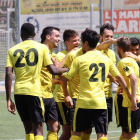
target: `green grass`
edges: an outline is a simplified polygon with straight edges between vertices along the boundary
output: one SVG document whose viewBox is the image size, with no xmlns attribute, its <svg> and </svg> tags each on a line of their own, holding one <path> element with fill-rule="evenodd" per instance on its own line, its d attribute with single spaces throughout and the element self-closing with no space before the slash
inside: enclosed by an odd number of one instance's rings
<svg viewBox="0 0 140 140">
<path fill-rule="evenodd" d="M 25 134 L 23 125 L 18 114 L 14 115 L 7 111 L 7 106 L 5 98 L 5 93 L 1 93 L 0 91 L 0 140 L 23 140 L 25 138 Z M 118 140 L 120 135 L 120 132 L 114 132 L 116 131 L 120 131 L 121 129 L 116 127 L 115 112 L 113 115 L 114 117 L 113 116 L 113 121 L 111 124 L 110 122 L 108 134 L 109 138 L 109 140 Z M 46 137 L 47 133 L 46 129 L 46 125 L 44 125 L 44 137 Z M 94 134 L 91 135 L 91 140 L 95 140 L 96 139 L 96 135 Z M 140 139 L 140 132 L 138 129 L 138 139 Z M 60 130 L 59 135 L 61 135 L 62 131 L 63 130 Z M 91 133 L 95 133 L 95 132 L 93 127 L 93 132 Z M 14 102 L 13 97 L 13 93 L 12 95 L 12 99 Z M 43 139 L 45 140 L 45 138 Z"/>
</svg>

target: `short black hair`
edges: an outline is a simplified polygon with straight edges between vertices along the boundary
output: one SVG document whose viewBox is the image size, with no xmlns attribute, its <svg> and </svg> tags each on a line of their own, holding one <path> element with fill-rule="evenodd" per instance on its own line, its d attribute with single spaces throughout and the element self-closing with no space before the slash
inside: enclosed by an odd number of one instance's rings
<svg viewBox="0 0 140 140">
<path fill-rule="evenodd" d="M 82 31 L 81 38 L 82 42 L 85 43 L 87 41 L 91 49 L 92 48 L 96 48 L 97 44 L 98 43 L 100 38 L 98 33 L 95 31 L 88 28 L 86 28 L 86 29 L 83 33 Z"/>
<path fill-rule="evenodd" d="M 76 30 L 66 29 L 68 30 L 65 30 L 63 34 L 63 38 L 64 42 L 67 41 L 69 41 L 70 37 L 79 36 L 78 32 L 74 31 Z"/>
<path fill-rule="evenodd" d="M 124 52 L 129 52 L 130 51 L 131 43 L 130 39 L 127 37 L 124 37 L 120 38 L 117 42 L 117 46 L 121 48 L 123 51 Z"/>
<path fill-rule="evenodd" d="M 21 27 L 21 34 L 22 34 L 27 37 L 33 37 L 35 33 L 35 28 L 33 24 L 29 23 L 24 23 Z"/>
<path fill-rule="evenodd" d="M 41 43 L 43 43 L 45 41 L 46 37 L 46 35 L 50 35 L 51 36 L 52 35 L 52 31 L 55 30 L 60 31 L 60 29 L 56 27 L 49 26 L 45 28 L 44 28 L 40 37 L 41 37 Z"/>
<path fill-rule="evenodd" d="M 100 35 L 102 36 L 103 35 L 105 30 L 107 29 L 108 30 L 112 30 L 114 33 L 114 29 L 115 29 L 113 25 L 109 23 L 107 23 L 103 24 L 100 28 Z"/>
<path fill-rule="evenodd" d="M 134 37 L 132 37 L 131 39 L 130 37 L 131 45 L 132 46 L 134 46 L 139 45 L 140 48 L 140 41 L 140 40 Z"/>
</svg>

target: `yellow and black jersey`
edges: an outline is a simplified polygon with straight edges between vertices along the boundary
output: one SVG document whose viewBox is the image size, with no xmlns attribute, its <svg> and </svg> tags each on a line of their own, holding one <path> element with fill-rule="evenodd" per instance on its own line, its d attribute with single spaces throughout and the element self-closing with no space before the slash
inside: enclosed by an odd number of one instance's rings
<svg viewBox="0 0 140 140">
<path fill-rule="evenodd" d="M 53 95 L 56 102 L 64 102 L 64 95 L 63 90 L 61 86 L 62 85 L 57 84 L 56 83 L 55 88 L 53 92 Z M 59 63 L 60 62 L 61 62 L 67 54 L 68 52 L 65 50 L 64 50 L 60 52 L 56 55 L 56 57 Z M 55 78 L 58 78 L 58 76 L 55 76 Z"/>
<path fill-rule="evenodd" d="M 111 87 L 112 83 L 111 85 L 111 80 L 108 78 L 107 77 L 104 85 L 105 96 L 108 97 L 112 97 L 112 91 Z M 102 50 L 103 55 L 105 55 L 112 60 L 113 63 L 116 64 L 116 57 L 114 51 L 110 50 L 112 49 L 108 49 L 106 50 Z"/>
<path fill-rule="evenodd" d="M 69 93 L 72 99 L 73 98 L 77 98 L 77 97 L 79 94 L 79 89 L 80 83 L 79 74 L 77 74 L 70 80 L 69 81 Z M 70 68 L 73 61 L 76 57 L 83 55 L 83 52 L 81 47 L 80 49 L 78 49 L 69 53 L 66 58 L 64 65 L 65 67 Z"/>
<path fill-rule="evenodd" d="M 20 43 L 9 49 L 7 56 L 6 67 L 13 67 L 15 72 L 16 79 L 15 80 L 14 90 L 14 94 L 24 95 L 41 96 L 42 96 L 41 85 L 40 78 L 40 74 L 42 66 L 42 65 L 46 66 L 52 64 L 51 57 L 50 59 L 49 51 L 46 46 L 35 41 L 31 40 L 27 40 Z"/>
<path fill-rule="evenodd" d="M 69 72 L 65 72 L 63 75 L 68 79 L 72 79 L 77 73 L 79 73 L 80 79 L 80 84 L 79 95 L 77 99 L 76 106 L 76 108 L 95 109 L 107 109 L 106 101 L 104 91 L 104 83 L 109 72 L 114 76 L 118 76 L 120 74 L 116 67 L 115 66 L 109 58 L 103 55 L 102 55 L 101 51 L 95 50 L 97 51 L 89 51 L 85 54 L 78 57 L 73 60 L 75 61 L 73 61 L 70 69 Z"/>
<path fill-rule="evenodd" d="M 43 98 L 52 98 L 53 97 L 52 90 L 52 73 L 51 75 L 48 69 L 47 69 L 45 65 L 43 65 L 41 71 L 41 83 L 43 95 Z M 56 54 L 52 52 L 49 50 L 49 54 L 51 58 L 55 58 Z"/>
<path fill-rule="evenodd" d="M 124 58 L 118 62 L 117 67 L 120 72 L 125 80 L 127 84 L 128 88 L 131 94 L 131 87 L 130 80 L 129 76 L 132 74 L 136 74 L 135 75 L 137 78 L 137 86 L 136 97 L 138 98 L 138 102 L 140 102 L 140 97 L 139 82 L 139 78 L 140 74 L 139 71 L 139 67 L 135 59 L 134 59 L 130 57 L 126 57 Z M 123 102 L 122 106 L 125 107 L 130 107 L 131 105 L 130 99 L 128 97 L 124 90 L 123 91 Z"/>
</svg>

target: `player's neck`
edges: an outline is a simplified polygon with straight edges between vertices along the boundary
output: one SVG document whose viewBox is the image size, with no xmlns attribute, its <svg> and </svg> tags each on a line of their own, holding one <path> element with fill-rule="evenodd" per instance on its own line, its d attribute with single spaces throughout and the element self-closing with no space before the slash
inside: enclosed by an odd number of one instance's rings
<svg viewBox="0 0 140 140">
<path fill-rule="evenodd" d="M 45 41 L 45 42 L 42 43 L 45 44 L 52 53 L 53 48 L 49 43 Z"/>
<path fill-rule="evenodd" d="M 86 51 L 86 52 L 89 51 L 95 51 L 97 49 L 88 47 Z"/>
</svg>

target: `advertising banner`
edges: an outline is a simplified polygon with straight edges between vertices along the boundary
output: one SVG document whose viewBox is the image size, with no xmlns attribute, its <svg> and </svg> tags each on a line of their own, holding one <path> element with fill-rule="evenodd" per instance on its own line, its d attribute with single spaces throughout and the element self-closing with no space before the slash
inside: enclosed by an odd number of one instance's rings
<svg viewBox="0 0 140 140">
<path fill-rule="evenodd" d="M 121 36 L 136 37 L 140 39 L 140 10 L 132 9 L 134 10 L 129 9 L 131 10 L 114 10 L 113 16 L 113 20 L 115 28 L 116 28 L 115 31 L 115 38 L 117 38 Z M 110 10 L 105 10 L 104 13 L 104 21 L 105 23 L 110 22 L 111 22 L 111 14 Z"/>
<path fill-rule="evenodd" d="M 35 26 L 36 32 L 36 38 L 34 38 L 38 41 L 40 41 L 40 36 L 43 29 L 44 28 L 48 26 L 54 26 L 60 28 L 61 38 L 62 40 L 62 35 L 65 29 L 72 29 L 78 31 L 80 35 L 86 28 L 90 28 L 90 12 L 77 12 L 75 13 L 62 13 L 50 14 L 46 14 L 28 15 L 21 15 L 21 25 L 26 22 L 30 22 L 31 23 Z M 99 25 L 99 11 L 94 11 L 93 20 L 94 21 L 93 24 L 95 25 Z M 95 26 L 94 30 L 98 31 L 99 29 L 98 30 Z"/>
<path fill-rule="evenodd" d="M 47 1 L 43 0 L 21 0 L 21 13 L 22 15 L 33 14 L 46 14 L 57 13 L 61 13 L 78 12 L 83 12 L 90 11 L 90 7 L 89 3 L 91 3 L 91 0 L 45 0 Z M 95 1 L 94 4 L 99 4 L 99 0 L 93 1 Z M 95 8 L 95 10 L 97 10 L 100 8 Z"/>
</svg>

